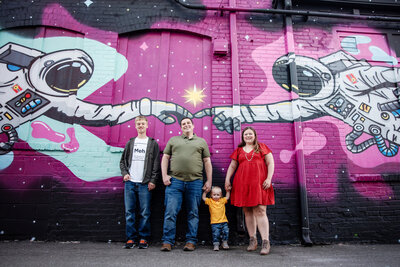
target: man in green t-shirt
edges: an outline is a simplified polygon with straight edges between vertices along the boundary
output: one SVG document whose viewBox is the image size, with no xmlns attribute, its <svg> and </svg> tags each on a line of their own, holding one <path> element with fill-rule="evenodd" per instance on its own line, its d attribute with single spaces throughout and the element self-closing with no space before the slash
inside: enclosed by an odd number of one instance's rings
<svg viewBox="0 0 400 267">
<path fill-rule="evenodd" d="M 170 251 L 175 242 L 176 226 L 176 219 L 184 199 L 187 211 L 188 229 L 186 235 L 186 244 L 183 251 L 194 251 L 197 240 L 197 234 L 199 219 L 198 211 L 201 200 L 202 193 L 202 189 L 209 193 L 212 182 L 212 167 L 208 145 L 204 139 L 197 136 L 193 133 L 194 125 L 190 118 L 184 118 L 181 121 L 182 136 L 173 136 L 168 142 L 164 150 L 161 165 L 163 181 L 166 186 L 165 195 L 165 208 L 162 244 L 161 251 Z M 203 187 L 203 165 L 206 173 L 207 180 Z M 170 162 L 170 169 L 168 173 L 168 166 Z"/>
</svg>

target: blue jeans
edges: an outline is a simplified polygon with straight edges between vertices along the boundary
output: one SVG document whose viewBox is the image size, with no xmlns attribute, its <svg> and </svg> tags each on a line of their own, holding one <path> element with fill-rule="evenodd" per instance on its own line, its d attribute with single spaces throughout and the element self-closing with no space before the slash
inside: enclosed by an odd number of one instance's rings
<svg viewBox="0 0 400 267">
<path fill-rule="evenodd" d="M 164 201 L 165 209 L 163 231 L 163 235 L 162 239 L 163 243 L 174 245 L 176 232 L 176 222 L 177 216 L 181 208 L 182 202 L 184 197 L 187 213 L 187 217 L 188 225 L 186 235 L 186 242 L 197 244 L 197 235 L 199 219 L 198 211 L 201 200 L 203 181 L 199 179 L 191 182 L 185 182 L 172 177 L 170 185 L 166 187 L 165 194 L 165 203 Z"/>
<path fill-rule="evenodd" d="M 220 244 L 220 240 L 224 241 L 228 241 L 229 235 L 229 230 L 228 223 L 226 222 L 222 223 L 211 224 L 212 232 L 213 243 L 215 246 L 218 242 L 218 246 Z"/>
<path fill-rule="evenodd" d="M 150 217 L 151 213 L 150 207 L 151 199 L 151 193 L 148 189 L 148 184 L 135 183 L 130 181 L 126 181 L 125 184 L 124 198 L 125 202 L 126 231 L 127 240 L 137 240 L 139 232 L 139 237 L 148 241 L 151 233 Z M 139 208 L 140 217 L 138 231 L 137 230 L 135 225 L 136 219 L 135 217 L 137 208 Z"/>
</svg>

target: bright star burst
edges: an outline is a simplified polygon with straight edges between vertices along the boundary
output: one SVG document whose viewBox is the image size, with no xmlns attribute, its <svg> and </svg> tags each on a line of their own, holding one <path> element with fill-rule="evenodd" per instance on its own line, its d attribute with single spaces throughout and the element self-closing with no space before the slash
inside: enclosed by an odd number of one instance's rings
<svg viewBox="0 0 400 267">
<path fill-rule="evenodd" d="M 185 103 L 191 102 L 194 106 L 195 108 L 198 102 L 204 102 L 203 99 L 206 95 L 203 94 L 204 89 L 200 90 L 202 91 L 197 91 L 196 85 L 195 84 L 192 91 L 186 90 L 185 90 L 187 94 L 183 96 L 188 100 Z"/>
</svg>

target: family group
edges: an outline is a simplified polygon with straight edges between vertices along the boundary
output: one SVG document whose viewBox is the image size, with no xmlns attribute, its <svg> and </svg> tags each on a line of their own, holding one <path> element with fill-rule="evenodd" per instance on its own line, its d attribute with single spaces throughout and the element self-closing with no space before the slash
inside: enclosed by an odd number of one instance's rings
<svg viewBox="0 0 400 267">
<path fill-rule="evenodd" d="M 120 161 L 120 167 L 125 185 L 124 192 L 126 224 L 126 239 L 125 248 L 137 248 L 145 249 L 149 246 L 148 242 L 151 234 L 150 220 L 151 208 L 151 192 L 156 186 L 156 182 L 161 173 L 163 182 L 165 186 L 165 208 L 161 251 L 170 252 L 175 242 L 177 216 L 184 201 L 187 214 L 187 222 L 186 243 L 183 250 L 188 251 L 195 250 L 199 220 L 199 207 L 202 200 L 209 206 L 213 245 L 213 250 L 229 249 L 228 241 L 229 235 L 228 221 L 225 212 L 225 206 L 230 198 L 231 205 L 242 208 L 245 215 L 246 228 L 249 235 L 249 244 L 246 251 L 257 251 L 258 242 L 256 236 L 258 228 L 262 241 L 260 255 L 266 255 L 270 252 L 269 229 L 269 223 L 266 211 L 266 207 L 275 203 L 274 192 L 271 182 L 274 171 L 274 161 L 271 151 L 268 146 L 258 141 L 256 131 L 251 127 L 246 127 L 241 133 L 241 142 L 230 156 L 231 161 L 226 174 L 225 183 L 225 198 L 220 187 L 212 186 L 212 166 L 210 152 L 206 140 L 194 134 L 194 125 L 191 118 L 184 118 L 179 122 L 183 135 L 171 137 L 163 151 L 161 162 L 159 146 L 155 139 L 147 136 L 148 120 L 143 116 L 137 116 L 135 120 L 135 126 L 138 135 L 127 142 Z M 140 217 L 136 228 L 136 211 Z M 203 183 L 203 169 L 207 180 Z M 234 174 L 233 183 L 231 179 Z"/>
</svg>

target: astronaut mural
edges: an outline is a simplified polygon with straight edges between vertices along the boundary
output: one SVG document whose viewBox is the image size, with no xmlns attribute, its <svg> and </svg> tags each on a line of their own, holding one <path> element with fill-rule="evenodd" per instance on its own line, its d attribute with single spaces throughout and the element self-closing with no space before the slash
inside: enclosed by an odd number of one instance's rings
<svg viewBox="0 0 400 267">
<path fill-rule="evenodd" d="M 351 126 L 353 130 L 346 136 L 346 148 L 353 153 L 361 153 L 373 145 L 377 146 L 381 154 L 387 157 L 392 157 L 397 155 L 400 142 L 400 104 L 399 100 L 400 90 L 397 84 L 400 80 L 400 69 L 381 66 L 372 66 L 367 62 L 358 60 L 344 51 L 340 51 L 315 60 L 311 57 L 290 55 L 278 58 L 275 62 L 272 69 L 275 82 L 285 90 L 290 91 L 290 85 L 288 73 L 288 67 L 291 62 L 295 62 L 297 66 L 298 85 L 292 85 L 292 89 L 299 97 L 290 101 L 285 101 L 269 104 L 214 107 L 197 112 L 194 116 L 198 118 L 206 116 L 213 116 L 213 123 L 219 130 L 231 133 L 240 130 L 240 123 L 275 122 L 291 122 L 299 119 L 310 120 L 324 116 L 331 116 L 340 120 Z M 372 137 L 359 143 L 355 142 L 364 132 Z M 236 116 L 232 115 L 236 107 L 238 111 Z"/>
<path fill-rule="evenodd" d="M 11 163 L 4 160 L 12 150 L 13 146 L 18 140 L 18 127 L 31 124 L 30 134 L 37 138 L 44 138 L 53 142 L 61 142 L 65 140 L 65 135 L 54 130 L 57 126 L 53 123 L 46 122 L 43 116 L 62 123 L 101 127 L 107 125 L 111 126 L 124 123 L 140 115 L 157 117 L 162 123 L 171 124 L 183 117 L 193 115 L 180 105 L 164 101 L 157 101 L 146 98 L 115 105 L 107 104 L 95 104 L 77 98 L 78 91 L 91 80 L 95 66 L 93 60 L 85 51 L 77 49 L 67 49 L 59 50 L 48 53 L 15 43 L 7 43 L 0 48 L 0 86 L 1 90 L 0 117 L 0 125 L 1 133 L 6 135 L 7 139 L 0 143 L 1 170 Z M 61 144 L 61 148 L 67 153 L 77 152 L 79 145 L 84 146 L 84 142 L 79 143 L 75 135 L 76 126 L 66 130 L 71 142 Z M 118 174 L 117 172 L 86 178 L 80 173 L 79 168 L 70 167 L 71 171 L 80 178 L 85 180 L 108 178 Z M 117 158 L 121 155 L 116 153 L 108 153 L 111 158 Z M 81 134 L 90 136 L 89 132 L 80 127 Z M 99 146 L 110 147 L 94 137 L 92 139 L 98 140 Z M 73 157 L 69 160 L 63 160 L 67 165 L 69 161 L 77 161 Z"/>
<path fill-rule="evenodd" d="M 93 61 L 88 54 L 81 50 L 64 50 L 46 54 L 36 50 L 10 43 L 0 48 L 0 62 L 3 64 L 1 88 L 13 88 L 4 90 L 2 99 L 8 101 L 3 103 L 0 112 L 2 116 L 1 123 L 1 132 L 5 132 L 8 136 L 9 140 L 0 144 L 0 155 L 8 152 L 18 137 L 16 130 L 18 126 L 43 114 L 61 121 L 89 125 L 100 126 L 120 124 L 132 119 L 139 115 L 149 116 L 154 115 L 164 123 L 170 124 L 176 121 L 171 113 L 179 117 L 191 115 L 187 110 L 178 105 L 161 101 L 152 101 L 147 98 L 119 105 L 96 105 L 77 99 L 73 106 L 66 99 L 77 92 L 79 88 L 86 84 L 90 78 L 94 67 Z"/>
</svg>

